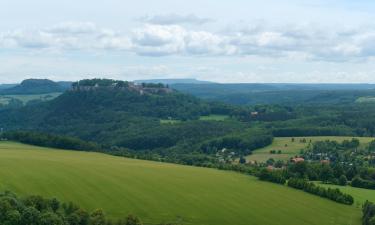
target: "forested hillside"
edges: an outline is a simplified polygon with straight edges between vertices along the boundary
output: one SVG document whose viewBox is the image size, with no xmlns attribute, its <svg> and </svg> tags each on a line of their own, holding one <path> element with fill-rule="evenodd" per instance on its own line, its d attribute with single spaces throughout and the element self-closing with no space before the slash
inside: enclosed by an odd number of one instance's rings
<svg viewBox="0 0 375 225">
<path fill-rule="evenodd" d="M 145 84 L 137 85 L 127 82 L 95 79 L 97 80 L 84 80 L 73 84 L 73 88 L 52 101 L 11 109 L 0 110 L 0 125 L 7 131 L 22 130 L 76 137 L 86 141 L 98 143 L 104 149 L 113 151 L 117 154 L 130 154 L 129 152 L 146 157 L 166 158 L 170 161 L 176 161 L 176 158 L 184 158 L 179 160 L 195 163 L 200 160 L 191 160 L 191 154 L 195 152 L 194 157 L 200 158 L 204 152 L 201 145 L 208 140 L 224 136 L 236 132 L 238 133 L 248 128 L 249 124 L 232 119 L 226 121 L 200 120 L 201 116 L 207 116 L 213 113 L 223 113 L 230 115 L 237 108 L 228 105 L 208 103 L 191 96 L 180 93 L 160 84 Z M 237 138 L 235 142 L 240 142 L 244 139 L 243 135 Z M 270 139 L 263 142 L 262 146 L 270 143 Z M 250 151 L 247 149 L 237 148 L 238 151 Z M 203 161 L 210 161 L 215 159 L 206 159 L 206 154 Z M 266 135 L 259 132 L 255 135 Z M 10 137 L 16 137 L 13 133 Z"/>
<path fill-rule="evenodd" d="M 362 97 L 375 96 L 375 85 L 371 84 L 269 84 L 265 83 L 253 84 L 220 84 L 216 83 L 200 84 L 184 84 L 179 83 L 170 85 L 175 89 L 185 93 L 191 94 L 197 97 L 210 100 L 218 100 L 232 104 L 245 105 L 268 104 L 286 104 L 290 105 L 311 103 L 309 104 L 322 104 L 351 103 L 355 102 Z"/>
</svg>

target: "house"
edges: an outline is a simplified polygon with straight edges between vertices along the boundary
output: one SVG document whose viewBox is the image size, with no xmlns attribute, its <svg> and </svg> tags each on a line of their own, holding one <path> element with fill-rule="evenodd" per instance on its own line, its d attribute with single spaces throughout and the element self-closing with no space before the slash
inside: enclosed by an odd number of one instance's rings
<svg viewBox="0 0 375 225">
<path fill-rule="evenodd" d="M 257 165 L 257 162 L 253 160 L 251 160 L 246 163 L 249 165 Z"/>
<path fill-rule="evenodd" d="M 292 158 L 291 161 L 291 162 L 295 163 L 304 162 L 305 161 L 304 158 L 300 157 L 294 157 L 296 158 Z"/>
<path fill-rule="evenodd" d="M 275 169 L 272 165 L 268 165 L 270 166 L 267 166 L 267 170 L 269 171 L 273 171 Z"/>
</svg>

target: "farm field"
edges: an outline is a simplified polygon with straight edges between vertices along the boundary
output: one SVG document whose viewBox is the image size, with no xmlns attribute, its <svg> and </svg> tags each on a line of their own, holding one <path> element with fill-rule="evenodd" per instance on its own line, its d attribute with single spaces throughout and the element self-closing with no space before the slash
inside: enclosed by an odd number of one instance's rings
<svg viewBox="0 0 375 225">
<path fill-rule="evenodd" d="M 375 190 L 371 190 L 367 189 L 359 188 L 352 187 L 348 185 L 346 186 L 333 185 L 329 184 L 324 184 L 320 182 L 316 182 L 316 184 L 321 185 L 319 186 L 334 188 L 338 188 L 343 192 L 349 194 L 353 196 L 355 200 L 355 204 L 360 205 L 361 205 L 367 200 L 372 201 L 370 202 L 375 202 Z"/>
<path fill-rule="evenodd" d="M 211 121 L 223 121 L 230 118 L 229 116 L 225 115 L 211 114 L 213 115 L 206 116 L 202 116 L 201 115 L 200 120 Z"/>
<path fill-rule="evenodd" d="M 246 157 L 248 161 L 254 160 L 252 161 L 264 162 L 270 158 L 277 160 L 287 160 L 294 156 L 299 154 L 301 149 L 307 147 L 310 141 L 312 142 L 328 140 L 336 141 L 341 142 L 345 140 L 349 140 L 354 137 L 332 136 L 317 136 L 315 137 L 294 137 L 294 142 L 292 142 L 292 137 L 275 137 L 273 143 L 266 147 L 253 151 L 253 154 Z M 371 142 L 375 138 L 363 137 L 355 137 L 359 139 L 361 144 L 365 145 Z M 271 154 L 270 151 L 275 150 L 276 152 L 280 150 L 282 154 Z M 300 142 L 305 138 L 306 142 Z"/>
<path fill-rule="evenodd" d="M 359 208 L 344 205 L 280 185 L 259 181 L 255 178 L 237 173 L 201 168 L 123 158 L 97 153 L 57 150 L 26 145 L 10 142 L 0 142 L 0 189 L 13 191 L 19 194 L 39 194 L 48 197 L 56 197 L 64 201 L 74 201 L 89 210 L 101 208 L 112 218 L 118 218 L 133 212 L 147 224 L 157 224 L 161 222 L 179 222 L 179 224 L 216 225 L 256 225 L 260 224 L 275 225 L 283 224 L 294 225 L 345 225 L 349 224 L 356 225 L 360 224 L 361 213 Z"/>
<path fill-rule="evenodd" d="M 0 95 L 0 104 L 7 105 L 11 99 L 15 99 L 19 100 L 24 104 L 25 104 L 30 101 L 35 100 L 40 100 L 45 101 L 52 100 L 62 94 L 60 93 L 49 93 L 47 94 L 29 95 Z"/>
<path fill-rule="evenodd" d="M 374 103 L 375 101 L 375 97 L 371 96 L 366 96 L 368 97 L 360 97 L 355 101 L 358 103 Z"/>
<path fill-rule="evenodd" d="M 226 115 L 222 115 L 212 114 L 213 115 L 204 116 L 200 116 L 199 120 L 206 121 L 223 121 L 229 119 L 230 117 Z M 162 124 L 174 124 L 182 122 L 181 120 L 167 119 L 161 119 L 160 122 Z"/>
</svg>

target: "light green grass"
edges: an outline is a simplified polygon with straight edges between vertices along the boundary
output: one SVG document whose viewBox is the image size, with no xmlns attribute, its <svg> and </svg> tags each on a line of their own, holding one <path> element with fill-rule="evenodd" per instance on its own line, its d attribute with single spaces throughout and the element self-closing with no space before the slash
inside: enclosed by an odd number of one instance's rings
<svg viewBox="0 0 375 225">
<path fill-rule="evenodd" d="M 350 140 L 354 137 L 332 136 L 319 136 L 315 137 L 294 137 L 295 141 L 292 143 L 292 137 L 276 137 L 271 145 L 265 147 L 254 151 L 252 155 L 246 156 L 247 160 L 251 160 L 260 162 L 264 162 L 270 158 L 274 158 L 276 160 L 287 160 L 294 156 L 299 154 L 301 149 L 307 147 L 311 139 L 312 142 L 320 141 L 329 140 L 341 142 L 345 140 Z M 361 144 L 365 145 L 374 140 L 374 138 L 364 137 L 355 137 L 359 139 Z M 271 149 L 276 151 L 281 150 L 281 154 L 270 154 Z M 307 143 L 302 143 L 299 141 L 306 138 Z"/>
<path fill-rule="evenodd" d="M 229 119 L 230 117 L 226 115 L 221 115 L 213 114 L 211 115 L 206 116 L 202 116 L 198 119 L 202 120 L 207 121 L 223 121 Z"/>
<path fill-rule="evenodd" d="M 361 205 L 367 200 L 372 201 L 370 202 L 375 202 L 375 190 L 371 190 L 367 189 L 357 188 L 349 186 L 342 186 L 326 184 L 323 184 L 319 182 L 316 182 L 316 184 L 321 185 L 319 186 L 334 188 L 338 188 L 343 192 L 351 195 L 354 197 L 356 204 Z"/>
<path fill-rule="evenodd" d="M 46 101 L 51 100 L 57 97 L 63 93 L 49 93 L 47 94 L 29 95 L 0 95 L 0 103 L 5 105 L 9 103 L 9 102 L 12 98 L 15 99 L 22 101 L 23 104 L 25 104 L 30 101 L 35 100 L 39 100 Z"/>
<path fill-rule="evenodd" d="M 104 209 L 110 217 L 120 217 L 129 213 L 133 213 L 139 216 L 148 224 L 178 221 L 182 224 L 211 225 L 278 225 L 282 224 L 295 225 L 359 225 L 361 213 L 359 208 L 340 204 L 284 186 L 266 182 L 262 182 L 253 177 L 236 173 L 217 170 L 138 160 L 116 157 L 97 153 L 77 152 L 42 148 L 7 142 L 0 142 L 0 190 L 13 190 L 19 194 L 38 194 L 50 197 L 56 197 L 64 201 L 74 201 L 89 210 L 100 208 Z"/>
<path fill-rule="evenodd" d="M 358 103 L 375 103 L 375 97 L 371 96 L 367 96 L 365 97 L 360 97 L 355 101 Z"/>
<path fill-rule="evenodd" d="M 229 119 L 230 117 L 226 115 L 221 115 L 213 114 L 211 115 L 205 116 L 201 116 L 200 115 L 199 120 L 206 121 L 223 121 Z M 174 124 L 182 122 L 181 120 L 167 119 L 161 119 L 160 122 L 162 124 Z"/>
</svg>

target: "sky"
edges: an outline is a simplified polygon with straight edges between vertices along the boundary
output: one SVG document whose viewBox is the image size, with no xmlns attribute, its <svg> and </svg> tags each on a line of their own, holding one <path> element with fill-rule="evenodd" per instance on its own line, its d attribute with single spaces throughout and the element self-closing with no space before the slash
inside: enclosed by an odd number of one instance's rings
<svg viewBox="0 0 375 225">
<path fill-rule="evenodd" d="M 244 0 L 219 1 L 215 0 L 139 0 L 135 1 L 123 0 L 32 0 L 0 0 L 0 83 L 13 83 L 29 78 L 43 78 L 74 81 L 87 78 L 106 78 L 126 80 L 164 78 L 193 78 L 218 82 L 235 83 L 375 83 L 375 1 L 367 0 L 264 0 L 260 1 Z"/>
</svg>

